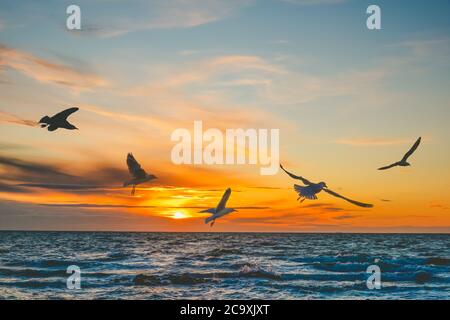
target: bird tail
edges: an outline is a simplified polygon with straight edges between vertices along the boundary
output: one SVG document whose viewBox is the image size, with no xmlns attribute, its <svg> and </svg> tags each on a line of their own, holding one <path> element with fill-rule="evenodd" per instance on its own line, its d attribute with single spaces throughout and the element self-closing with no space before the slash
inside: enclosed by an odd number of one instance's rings
<svg viewBox="0 0 450 320">
<path fill-rule="evenodd" d="M 132 179 L 123 183 L 123 187 L 125 187 L 135 184 L 135 183 L 134 179 Z"/>
<path fill-rule="evenodd" d="M 205 219 L 205 224 L 207 224 L 212 221 L 214 222 L 215 221 L 215 217 L 213 216 L 211 216 Z"/>
</svg>

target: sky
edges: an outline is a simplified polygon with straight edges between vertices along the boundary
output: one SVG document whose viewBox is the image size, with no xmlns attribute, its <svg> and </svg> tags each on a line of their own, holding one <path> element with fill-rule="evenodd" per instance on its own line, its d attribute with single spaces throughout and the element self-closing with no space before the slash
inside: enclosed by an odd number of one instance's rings
<svg viewBox="0 0 450 320">
<path fill-rule="evenodd" d="M 443 0 L 426 1 L 290 0 L 156 0 L 22 1 L 2 0 L 0 9 L 0 230 L 74 230 L 232 232 L 450 232 L 450 129 L 448 124 L 450 112 L 450 2 Z M 298 202 L 293 183 L 299 183 L 280 171 L 274 176 L 261 176 L 258 165 L 177 165 L 171 162 L 171 133 L 178 128 L 193 130 L 194 120 L 201 120 L 205 129 L 263 128 L 280 130 L 280 161 L 290 171 L 316 182 L 325 181 L 330 189 L 353 199 L 374 204 L 374 208 L 361 208 L 322 192 L 315 201 Z M 145 169 L 159 178 L 139 187 L 134 198 L 122 185 L 129 177 L 125 160 L 128 152 L 132 152 Z M 81 109 L 69 118 L 80 130 L 49 132 L 33 124 L 45 115 L 52 115 L 73 105 Z M 239 210 L 218 220 L 212 228 L 204 223 L 205 214 L 197 212 L 215 206 L 228 186 L 233 190 L 228 205 Z M 410 159 L 412 166 L 382 171 L 375 170 L 400 159 L 420 135 L 423 143 Z M 81 9 L 81 30 L 66 30 L 66 6 L 77 3 Z M 366 28 L 367 7 L 372 4 L 381 7 L 381 31 Z"/>
</svg>

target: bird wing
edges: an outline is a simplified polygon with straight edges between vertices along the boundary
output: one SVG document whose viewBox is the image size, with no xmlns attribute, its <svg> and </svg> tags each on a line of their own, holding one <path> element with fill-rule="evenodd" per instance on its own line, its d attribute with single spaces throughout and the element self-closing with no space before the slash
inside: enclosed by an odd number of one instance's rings
<svg viewBox="0 0 450 320">
<path fill-rule="evenodd" d="M 54 120 L 66 120 L 68 116 L 69 116 L 73 113 L 79 110 L 79 108 L 78 107 L 74 107 L 65 110 L 59 113 L 58 113 L 51 118 Z"/>
<path fill-rule="evenodd" d="M 362 207 L 365 207 L 369 208 L 374 206 L 372 204 L 368 204 L 360 202 L 353 200 L 352 200 L 341 195 L 329 189 L 324 188 L 323 191 L 324 191 L 334 196 L 345 200 L 355 205 Z"/>
<path fill-rule="evenodd" d="M 204 210 L 198 212 L 200 213 L 207 213 L 214 214 L 216 213 L 216 209 L 214 208 L 211 208 L 207 209 Z"/>
<path fill-rule="evenodd" d="M 399 163 L 400 162 L 396 162 L 390 165 L 379 168 L 377 169 L 380 170 L 384 170 L 389 169 L 398 165 Z"/>
<path fill-rule="evenodd" d="M 291 173 L 284 169 L 284 168 L 280 163 L 280 168 L 288 174 L 291 178 L 301 180 L 305 185 L 309 185 L 312 184 L 310 181 L 300 176 L 297 176 Z"/>
<path fill-rule="evenodd" d="M 421 141 L 421 137 L 418 138 L 418 139 L 411 148 L 404 156 L 402 160 L 402 161 L 406 161 L 415 151 L 418 147 Z"/>
<path fill-rule="evenodd" d="M 231 194 L 231 190 L 232 189 L 228 188 L 223 195 L 222 198 L 216 208 L 216 212 L 219 212 L 224 209 L 229 198 Z"/>
<path fill-rule="evenodd" d="M 142 169 L 140 164 L 139 164 L 131 153 L 128 153 L 127 158 L 127 163 L 128 169 L 131 175 L 135 178 L 145 178 L 146 176 L 146 172 Z"/>
</svg>

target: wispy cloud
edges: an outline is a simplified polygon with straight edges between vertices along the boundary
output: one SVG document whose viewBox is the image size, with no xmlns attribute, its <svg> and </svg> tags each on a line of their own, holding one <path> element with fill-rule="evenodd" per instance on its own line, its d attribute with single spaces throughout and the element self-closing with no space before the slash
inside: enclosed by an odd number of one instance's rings
<svg viewBox="0 0 450 320">
<path fill-rule="evenodd" d="M 38 125 L 37 121 L 30 120 L 26 119 L 23 119 L 17 116 L 6 112 L 0 111 L 0 123 L 9 123 L 18 124 L 22 125 L 29 126 L 33 127 Z"/>
<path fill-rule="evenodd" d="M 391 145 L 406 144 L 411 143 L 411 139 L 406 139 L 400 138 L 396 139 L 374 138 L 354 138 L 352 139 L 341 139 L 336 141 L 336 143 L 345 145 L 356 146 L 386 146 Z"/>
<path fill-rule="evenodd" d="M 345 215 L 341 215 L 333 217 L 333 219 L 338 220 L 347 220 L 356 218 L 360 216 L 361 215 L 355 215 L 347 214 L 343 214 Z"/>
<path fill-rule="evenodd" d="M 86 10 L 96 13 L 93 20 L 86 19 L 81 34 L 98 36 L 103 37 L 113 37 L 123 35 L 130 32 L 144 30 L 178 28 L 190 28 L 225 19 L 233 15 L 243 8 L 252 4 L 255 0 L 211 0 L 207 1 L 199 0 L 175 0 L 171 1 L 157 0 L 142 1 L 138 0 L 131 0 L 123 4 L 123 10 L 127 12 L 125 16 L 122 10 L 117 10 L 121 5 L 117 3 L 113 6 L 104 5 L 103 1 L 100 5 L 91 1 L 81 0 L 77 3 Z M 76 35 L 81 33 L 72 33 Z"/>
<path fill-rule="evenodd" d="M 450 207 L 444 204 L 440 203 L 432 203 L 428 206 L 433 209 L 437 209 L 450 210 Z"/>
<path fill-rule="evenodd" d="M 19 186 L 12 185 L 3 183 L 0 180 L 0 192 L 13 193 L 27 193 L 28 191 L 26 189 Z"/>
<path fill-rule="evenodd" d="M 425 58 L 434 55 L 438 54 L 447 57 L 450 52 L 450 37 L 440 37 L 442 38 L 420 39 L 414 39 L 402 41 L 394 44 L 387 45 L 387 47 L 400 48 L 404 48 L 408 50 L 410 55 L 410 59 L 413 58 L 417 59 L 420 58 Z"/>
<path fill-rule="evenodd" d="M 271 63 L 262 57 L 247 55 L 223 55 L 201 61 L 185 66 L 184 70 L 178 68 L 171 74 L 167 76 L 163 83 L 164 84 L 171 87 L 178 87 L 196 83 L 204 83 L 211 80 L 217 80 L 224 76 L 232 77 L 235 81 L 241 79 L 249 79 L 245 75 L 249 72 L 259 72 L 267 74 L 278 73 L 285 73 L 285 70 L 281 67 Z"/>
<path fill-rule="evenodd" d="M 0 168 L 5 167 L 9 169 L 2 174 L 2 178 L 7 179 L 20 179 L 18 180 L 25 179 L 25 181 L 31 181 L 29 179 L 37 179 L 42 178 L 50 180 L 72 179 L 74 176 L 63 172 L 55 166 L 47 164 L 40 164 L 3 156 L 0 156 Z"/>
<path fill-rule="evenodd" d="M 40 58 L 21 50 L 10 48 L 0 43 L 0 67 L 3 68 L 7 67 L 17 71 L 39 82 L 57 84 L 55 85 L 65 86 L 77 91 L 84 90 L 90 90 L 97 87 L 103 87 L 108 85 L 108 81 L 105 79 L 93 73 L 79 70 L 71 66 L 53 62 L 45 59 Z"/>
<path fill-rule="evenodd" d="M 311 6 L 314 5 L 335 4 L 339 4 L 349 1 L 347 0 L 280 0 L 280 1 L 289 3 L 297 5 Z"/>
<path fill-rule="evenodd" d="M 335 212 L 346 211 L 343 208 L 335 206 L 331 204 L 323 203 L 310 203 L 312 204 L 308 204 L 302 205 L 302 208 L 312 209 L 316 209 L 322 212 Z"/>
<path fill-rule="evenodd" d="M 69 173 L 63 168 L 55 164 L 30 161 L 13 158 L 5 156 L 0 156 L 0 172 L 2 172 L 2 179 L 10 181 L 18 181 L 17 187 L 28 187 L 65 190 L 76 190 L 102 188 L 106 188 L 106 185 L 111 185 L 114 181 L 116 185 L 120 185 L 129 176 L 125 168 L 121 169 L 105 165 L 103 166 L 92 164 L 90 168 L 85 169 L 82 175 L 76 175 Z"/>
<path fill-rule="evenodd" d="M 204 206 L 175 206 L 153 205 L 136 205 L 114 204 L 85 203 L 50 203 L 48 204 L 41 204 L 42 206 L 57 207 L 66 207 L 89 208 L 100 208 L 98 209 L 107 208 L 111 208 L 142 209 L 202 209 L 206 209 L 210 207 Z M 270 209 L 270 207 L 260 206 L 245 206 L 241 207 L 235 207 L 235 209 L 244 210 L 263 210 Z"/>
<path fill-rule="evenodd" d="M 268 57 L 257 55 L 245 55 L 236 54 L 212 57 L 208 59 L 168 67 L 167 74 L 161 77 L 159 83 L 166 87 L 189 90 L 196 89 L 211 92 L 224 92 L 228 87 L 231 96 L 237 87 L 252 87 L 255 100 L 263 103 L 283 105 L 305 103 L 326 97 L 353 96 L 362 97 L 362 91 L 365 97 L 369 96 L 375 96 L 379 99 L 379 86 L 381 82 L 390 72 L 386 67 L 381 67 L 357 71 L 353 70 L 329 75 L 314 75 L 288 65 L 291 62 L 281 61 L 275 57 Z"/>
</svg>

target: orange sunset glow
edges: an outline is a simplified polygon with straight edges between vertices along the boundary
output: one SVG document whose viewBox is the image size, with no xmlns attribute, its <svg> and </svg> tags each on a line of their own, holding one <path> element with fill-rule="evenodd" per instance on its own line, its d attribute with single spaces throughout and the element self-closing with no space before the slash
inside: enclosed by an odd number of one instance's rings
<svg viewBox="0 0 450 320">
<path fill-rule="evenodd" d="M 0 17 L 0 147 L 0 228 L 18 230 L 73 230 L 239 232 L 450 232 L 450 189 L 449 72 L 450 39 L 437 25 L 423 33 L 401 30 L 388 36 L 380 36 L 348 26 L 331 34 L 309 26 L 301 19 L 291 17 L 294 28 L 275 15 L 273 25 L 261 38 L 262 22 L 267 21 L 264 12 L 246 11 L 248 6 L 234 2 L 219 9 L 189 8 L 190 18 L 177 17 L 176 22 L 166 11 L 153 23 L 140 23 L 82 31 L 78 34 L 53 26 L 42 17 L 39 24 L 25 28 L 12 23 L 13 18 Z M 316 182 L 325 181 L 330 189 L 349 198 L 372 204 L 374 208 L 361 208 L 322 191 L 315 200 L 298 201 L 293 185 L 298 182 L 280 170 L 274 175 L 260 175 L 261 164 L 175 164 L 171 159 L 171 152 L 176 143 L 170 139 L 173 131 L 182 128 L 194 133 L 194 121 L 203 121 L 203 130 L 216 129 L 223 133 L 228 129 L 279 129 L 279 162 L 291 172 Z M 138 185 L 134 197 L 123 183 L 130 179 L 125 158 L 130 151 L 147 172 L 155 175 L 157 179 Z M 59 129 L 52 132 L 36 124 L 41 118 L 75 106 L 80 109 L 69 117 L 79 130 Z M 232 193 L 227 205 L 238 210 L 221 218 L 211 227 L 203 221 L 209 214 L 198 212 L 216 206 L 227 187 Z M 411 166 L 379 171 L 379 167 L 399 160 L 419 136 L 423 141 L 410 159 Z M 104 22 L 101 9 L 96 15 L 99 23 Z M 42 40 L 40 31 L 48 35 Z"/>
</svg>

